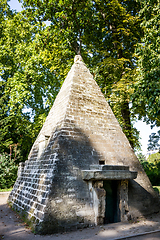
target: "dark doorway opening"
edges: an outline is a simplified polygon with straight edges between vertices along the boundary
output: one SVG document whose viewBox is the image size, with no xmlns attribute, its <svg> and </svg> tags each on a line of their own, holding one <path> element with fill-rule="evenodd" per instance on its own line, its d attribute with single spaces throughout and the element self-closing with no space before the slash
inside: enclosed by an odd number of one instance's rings
<svg viewBox="0 0 160 240">
<path fill-rule="evenodd" d="M 106 199 L 105 216 L 104 223 L 115 223 L 120 221 L 120 212 L 119 208 L 118 185 L 119 181 L 113 180 L 105 180 L 107 181 L 103 181 L 103 188 L 105 189 L 106 193 Z"/>
</svg>

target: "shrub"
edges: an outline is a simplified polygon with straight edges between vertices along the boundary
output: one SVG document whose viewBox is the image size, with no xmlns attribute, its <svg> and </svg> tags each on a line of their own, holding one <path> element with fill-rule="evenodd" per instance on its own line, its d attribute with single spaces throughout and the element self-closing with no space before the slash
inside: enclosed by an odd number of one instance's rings
<svg viewBox="0 0 160 240">
<path fill-rule="evenodd" d="M 160 153 L 156 153 L 151 155 L 150 155 L 147 160 L 148 161 L 141 161 L 141 163 L 152 184 L 153 186 L 157 186 L 160 185 Z"/>
<path fill-rule="evenodd" d="M 12 187 L 15 182 L 17 177 L 17 173 L 18 167 L 15 163 L 13 159 L 10 159 L 10 155 L 6 153 L 2 153 L 4 154 L 0 154 L 0 189 L 3 189 Z"/>
</svg>

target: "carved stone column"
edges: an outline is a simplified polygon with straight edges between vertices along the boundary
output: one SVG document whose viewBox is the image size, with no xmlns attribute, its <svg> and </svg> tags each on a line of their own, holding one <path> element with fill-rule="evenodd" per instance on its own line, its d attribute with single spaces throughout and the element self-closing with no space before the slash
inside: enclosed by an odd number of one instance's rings
<svg viewBox="0 0 160 240">
<path fill-rule="evenodd" d="M 128 180 L 122 180 L 121 179 L 119 192 L 120 196 L 119 195 L 120 202 L 119 206 L 121 215 L 120 217 L 122 222 L 128 221 L 130 218 L 129 210 L 128 205 Z"/>
<path fill-rule="evenodd" d="M 95 223 L 96 225 L 100 225 L 104 223 L 105 211 L 105 204 L 106 192 L 103 187 L 103 181 L 96 181 L 93 186 L 93 199 L 94 203 L 95 219 Z"/>
</svg>

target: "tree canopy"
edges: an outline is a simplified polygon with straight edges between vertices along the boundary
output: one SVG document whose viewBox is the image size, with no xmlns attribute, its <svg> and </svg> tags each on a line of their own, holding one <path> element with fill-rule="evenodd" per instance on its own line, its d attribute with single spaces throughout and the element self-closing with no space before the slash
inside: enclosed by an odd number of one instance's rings
<svg viewBox="0 0 160 240">
<path fill-rule="evenodd" d="M 157 153 L 151 154 L 147 159 L 146 161 L 145 159 L 140 157 L 140 160 L 143 167 L 151 182 L 153 186 L 159 186 L 160 184 L 160 154 L 158 151 Z"/>
<path fill-rule="evenodd" d="M 153 125 L 160 126 L 160 0 L 148 1 L 144 0 L 140 1 L 141 5 L 141 9 L 139 13 L 142 20 L 142 24 L 141 25 L 143 29 L 144 33 L 143 37 L 142 37 L 141 41 L 137 47 L 137 53 L 139 57 L 138 62 L 137 74 L 138 74 L 136 83 L 134 86 L 133 102 L 133 106 L 135 110 L 135 112 L 139 114 L 139 119 L 144 118 L 147 123 L 151 123 Z"/>
<path fill-rule="evenodd" d="M 146 148 L 150 151 L 151 150 L 158 150 L 158 148 L 160 152 L 160 130 L 156 133 L 152 133 L 149 137 L 148 144 L 148 148 Z"/>
<path fill-rule="evenodd" d="M 17 13 L 9 11 L 9 6 L 6 4 L 2 5 L 4 15 L 0 24 L 1 29 L 0 48 L 0 61 L 1 83 L 1 99 L 0 103 L 1 107 L 1 121 L 0 125 L 1 133 L 1 141 L 0 145 L 2 150 L 9 152 L 9 146 L 18 143 L 22 152 L 19 154 L 24 156 L 27 155 L 30 148 L 41 127 L 48 112 L 50 106 L 53 102 L 56 95 L 61 85 L 60 80 L 56 77 L 54 72 L 50 69 L 53 65 L 51 60 L 46 62 L 46 56 L 49 54 L 45 48 L 45 44 L 43 41 L 41 33 L 43 30 L 43 38 L 46 33 L 44 27 L 37 24 L 32 24 L 23 13 Z M 5 9 L 8 9 L 8 14 L 5 14 Z"/>
<path fill-rule="evenodd" d="M 76 54 L 81 54 L 84 60 L 88 65 L 98 83 L 109 102 L 132 146 L 135 147 L 138 142 L 138 132 L 133 127 L 131 121 L 132 116 L 130 111 L 129 104 L 131 97 L 133 91 L 131 87 L 132 86 L 135 73 L 135 60 L 136 62 L 135 49 L 136 43 L 140 40 L 141 34 L 140 21 L 137 12 L 140 5 L 133 1 L 127 2 L 125 1 L 121 2 L 116 0 L 108 1 L 93 1 L 89 0 L 85 1 L 81 1 L 77 0 L 73 1 L 37 1 L 23 0 L 28 16 L 30 13 L 32 21 L 41 22 L 48 20 L 51 24 L 48 28 L 49 35 L 56 31 L 58 34 L 58 40 L 59 46 L 63 45 L 73 53 Z"/>
<path fill-rule="evenodd" d="M 158 108 L 159 104 L 159 77 L 156 65 L 160 63 L 156 54 L 159 39 L 158 10 L 159 2 L 154 1 L 146 8 L 145 1 L 125 1 L 113 0 L 109 1 L 101 0 L 57 0 L 21 0 L 24 11 L 17 13 L 10 10 L 6 0 L 0 2 L 1 9 L 0 14 L 1 21 L 0 26 L 1 35 L 0 44 L 1 100 L 0 99 L 1 111 L 1 151 L 7 151 L 10 145 L 19 143 L 21 147 L 21 155 L 23 159 L 27 154 L 44 121 L 47 114 L 73 62 L 74 54 L 81 54 L 113 110 L 123 130 L 133 147 L 137 147 L 139 135 L 137 130 L 133 127 L 133 123 L 138 113 L 139 118 L 145 117 L 145 120 L 158 125 L 159 123 L 159 112 Z M 46 21 L 49 21 L 49 25 L 45 25 Z M 148 10 L 151 13 L 148 19 Z M 148 62 L 153 64 L 149 64 L 149 71 L 148 68 Z M 154 64 L 154 56 L 156 59 Z"/>
</svg>

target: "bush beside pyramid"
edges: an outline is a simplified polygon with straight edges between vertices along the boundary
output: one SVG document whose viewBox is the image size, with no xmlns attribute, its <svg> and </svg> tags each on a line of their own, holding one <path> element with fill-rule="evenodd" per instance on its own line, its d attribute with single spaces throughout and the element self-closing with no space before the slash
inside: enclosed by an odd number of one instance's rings
<svg viewBox="0 0 160 240">
<path fill-rule="evenodd" d="M 128 208 L 131 218 L 133 218 L 155 212 L 158 208 L 158 198 L 152 187 L 150 182 L 133 151 L 128 141 L 100 89 L 82 60 L 81 56 L 76 56 L 73 65 L 64 82 L 61 89 L 31 150 L 27 161 L 21 165 L 16 183 L 9 197 L 9 201 L 13 207 L 32 223 L 34 231 L 42 234 L 66 231 L 90 226 L 95 224 L 95 212 L 93 200 L 89 183 L 82 178 L 82 170 L 89 170 L 92 165 L 102 165 L 129 166 L 129 170 L 138 172 L 138 177 L 134 180 L 130 178 L 128 188 Z"/>
</svg>

